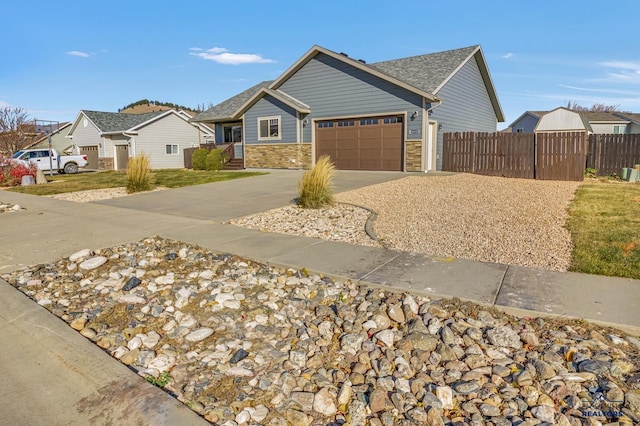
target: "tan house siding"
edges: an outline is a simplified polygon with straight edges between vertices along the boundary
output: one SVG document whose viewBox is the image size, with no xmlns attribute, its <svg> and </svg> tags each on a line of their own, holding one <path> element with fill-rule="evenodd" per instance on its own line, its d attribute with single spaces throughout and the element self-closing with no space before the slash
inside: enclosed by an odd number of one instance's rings
<svg viewBox="0 0 640 426">
<path fill-rule="evenodd" d="M 277 144 L 271 143 L 262 145 L 255 144 L 245 145 L 245 167 L 250 168 L 269 168 L 292 169 L 309 168 L 311 164 L 311 143 L 298 144 L 294 143 Z"/>
<path fill-rule="evenodd" d="M 410 141 L 408 140 L 405 144 L 405 149 L 406 157 L 405 164 L 405 169 L 407 172 L 420 171 L 422 170 L 422 141 L 418 140 L 414 140 Z"/>
</svg>

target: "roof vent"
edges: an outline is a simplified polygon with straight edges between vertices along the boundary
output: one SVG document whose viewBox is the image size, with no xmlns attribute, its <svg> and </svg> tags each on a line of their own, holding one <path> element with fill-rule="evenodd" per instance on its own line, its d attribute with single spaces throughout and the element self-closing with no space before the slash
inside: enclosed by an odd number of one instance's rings
<svg viewBox="0 0 640 426">
<path fill-rule="evenodd" d="M 346 53 L 342 52 L 340 52 L 340 55 L 347 57 L 348 57 L 350 56 Z"/>
<path fill-rule="evenodd" d="M 358 61 L 364 64 L 366 64 L 366 61 L 362 59 L 358 59 Z"/>
</svg>

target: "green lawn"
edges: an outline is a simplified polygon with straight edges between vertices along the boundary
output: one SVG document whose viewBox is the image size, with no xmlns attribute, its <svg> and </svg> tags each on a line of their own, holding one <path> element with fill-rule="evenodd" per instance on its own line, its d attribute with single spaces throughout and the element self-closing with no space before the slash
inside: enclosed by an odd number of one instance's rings
<svg viewBox="0 0 640 426">
<path fill-rule="evenodd" d="M 110 171 L 90 172 L 71 175 L 62 175 L 46 176 L 50 182 L 48 184 L 13 187 L 6 190 L 36 195 L 47 195 L 86 190 L 119 187 L 126 187 L 126 172 Z M 264 172 L 215 171 L 200 171 L 180 169 L 154 170 L 156 186 L 173 188 L 241 178 L 265 174 Z"/>
<path fill-rule="evenodd" d="M 570 214 L 568 225 L 574 243 L 571 270 L 586 273 L 640 279 L 640 184 L 598 182 L 585 184 L 579 188 L 569 210 Z"/>
</svg>

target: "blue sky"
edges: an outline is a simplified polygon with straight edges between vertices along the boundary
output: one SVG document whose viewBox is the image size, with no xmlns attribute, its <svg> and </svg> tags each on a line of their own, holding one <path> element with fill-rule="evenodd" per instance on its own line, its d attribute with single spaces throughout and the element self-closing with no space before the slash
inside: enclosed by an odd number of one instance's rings
<svg viewBox="0 0 640 426">
<path fill-rule="evenodd" d="M 219 1 L 157 2 L 130 0 L 52 2 L 39 0 L 5 2 L 0 10 L 4 40 L 0 45 L 0 106 L 24 107 L 33 118 L 71 122 L 80 109 L 112 111 L 143 98 L 191 106 L 216 104 L 261 81 L 274 79 L 315 44 L 373 62 L 481 44 L 507 121 L 497 126 L 503 129 L 526 110 L 548 110 L 575 101 L 586 106 L 597 103 L 619 105 L 621 109 L 640 113 L 640 4 L 635 0 L 592 1 L 540 0 L 535 2 L 507 1 L 335 1 L 311 2 L 289 1 Z"/>
</svg>

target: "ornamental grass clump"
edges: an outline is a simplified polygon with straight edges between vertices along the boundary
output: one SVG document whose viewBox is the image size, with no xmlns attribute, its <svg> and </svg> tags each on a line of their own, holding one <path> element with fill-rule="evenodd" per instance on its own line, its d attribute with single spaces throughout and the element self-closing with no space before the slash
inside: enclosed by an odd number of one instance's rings
<svg viewBox="0 0 640 426">
<path fill-rule="evenodd" d="M 316 209 L 334 204 L 333 181 L 333 177 L 335 173 L 335 167 L 329 156 L 321 156 L 313 168 L 305 172 L 298 184 L 299 195 L 298 200 L 298 204 L 303 208 L 312 208 Z"/>
<path fill-rule="evenodd" d="M 150 167 L 150 160 L 144 153 L 142 155 L 132 158 L 128 162 L 126 170 L 127 184 L 127 193 L 133 193 L 151 190 L 154 184 L 154 177 Z"/>
</svg>

